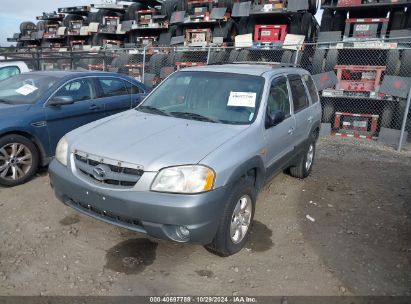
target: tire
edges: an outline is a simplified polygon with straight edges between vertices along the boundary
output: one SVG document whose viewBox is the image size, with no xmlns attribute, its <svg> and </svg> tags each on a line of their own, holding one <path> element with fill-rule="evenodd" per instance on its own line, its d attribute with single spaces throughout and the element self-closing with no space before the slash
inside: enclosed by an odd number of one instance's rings
<svg viewBox="0 0 411 304">
<path fill-rule="evenodd" d="M 411 29 L 411 7 L 408 7 L 407 11 L 404 17 L 403 16 L 404 20 L 402 21 L 404 21 L 403 26 L 404 29 Z"/>
<path fill-rule="evenodd" d="M 346 11 L 337 11 L 334 16 L 332 20 L 332 30 L 335 31 L 344 31 L 346 17 L 347 15 Z"/>
<path fill-rule="evenodd" d="M 399 74 L 399 76 L 406 77 L 411 77 L 411 50 L 403 50 L 401 56 L 401 64 Z"/>
<path fill-rule="evenodd" d="M 249 17 L 242 17 L 237 24 L 238 28 L 238 33 L 241 35 L 249 33 L 247 25 Z"/>
<path fill-rule="evenodd" d="M 327 32 L 332 30 L 333 17 L 332 10 L 328 9 L 325 9 L 323 13 L 321 21 L 320 30 L 322 32 Z"/>
<path fill-rule="evenodd" d="M 208 64 L 211 65 L 216 64 L 220 64 L 224 63 L 225 51 L 212 51 L 210 54 L 210 56 Z"/>
<path fill-rule="evenodd" d="M 296 14 L 291 17 L 289 28 L 289 33 L 291 34 L 300 35 L 302 32 L 301 26 L 302 22 L 302 19 L 301 14 Z"/>
<path fill-rule="evenodd" d="M 383 109 L 381 116 L 381 127 L 388 128 L 390 128 L 392 124 L 393 116 L 393 109 L 391 105 L 386 105 Z"/>
<path fill-rule="evenodd" d="M 83 20 L 85 19 L 81 16 L 79 15 L 70 14 L 66 15 L 62 22 L 63 26 L 68 28 L 70 25 L 71 20 L 72 21 Z"/>
<path fill-rule="evenodd" d="M 97 12 L 91 12 L 93 13 L 89 13 L 87 17 L 87 24 L 94 23 L 96 22 L 99 23 Z"/>
<path fill-rule="evenodd" d="M 250 51 L 246 49 L 244 49 L 240 51 L 237 57 L 236 61 L 241 62 L 251 61 L 250 60 Z"/>
<path fill-rule="evenodd" d="M 310 172 L 311 173 L 314 162 L 315 156 L 315 151 L 316 135 L 312 134 L 309 139 L 309 143 L 306 148 L 303 155 L 301 155 L 299 162 L 296 166 L 290 167 L 289 171 L 291 176 L 296 178 L 303 179 L 309 176 Z"/>
<path fill-rule="evenodd" d="M 32 22 L 28 21 L 26 22 L 22 22 L 20 25 L 20 32 L 23 34 L 27 32 L 27 31 L 31 31 L 36 30 L 36 25 Z"/>
<path fill-rule="evenodd" d="M 37 30 L 40 31 L 44 31 L 45 29 L 46 21 L 42 20 L 40 21 L 38 21 L 36 25 Z"/>
<path fill-rule="evenodd" d="M 167 58 L 167 54 L 155 53 L 150 59 L 148 66 L 148 72 L 151 73 L 159 75 L 162 67 L 166 66 Z"/>
<path fill-rule="evenodd" d="M 168 20 L 169 20 L 173 12 L 177 11 L 178 1 L 179 0 L 165 0 L 167 1 L 163 1 L 161 5 L 161 11 L 160 9 L 161 15 L 166 15 Z"/>
<path fill-rule="evenodd" d="M 228 60 L 228 63 L 232 63 L 237 61 L 237 57 L 239 56 L 240 50 L 233 49 L 230 53 Z"/>
<path fill-rule="evenodd" d="M 218 0 L 218 7 L 222 8 L 225 7 L 227 8 L 227 12 L 231 12 L 233 7 L 234 1 L 232 0 Z"/>
<path fill-rule="evenodd" d="M 5 160 L 0 160 L 0 185 L 12 187 L 22 184 L 30 180 L 34 175 L 37 171 L 39 163 L 39 154 L 37 149 L 34 143 L 30 140 L 25 137 L 18 135 L 11 134 L 0 138 L 0 156 L 5 157 L 12 155 L 12 144 L 16 144 L 17 152 L 21 149 L 18 147 L 25 147 L 17 156 L 23 155 L 19 159 L 29 155 L 32 157 L 22 161 L 31 163 L 23 165 L 25 164 L 20 163 L 20 167 L 18 163 L 13 167 L 19 167 L 23 174 L 19 177 L 17 172 L 17 178 L 13 179 L 13 171 L 18 172 L 20 170 L 13 170 L 11 166 L 7 166 Z M 7 155 L 3 155 L 5 151 Z M 13 163 L 16 159 L 14 157 Z"/>
<path fill-rule="evenodd" d="M 332 123 L 333 118 L 335 111 L 334 105 L 332 103 L 328 102 L 326 102 L 323 108 L 322 118 L 322 122 L 325 123 Z"/>
<path fill-rule="evenodd" d="M 324 69 L 324 73 L 325 72 L 333 71 L 337 63 L 338 57 L 338 53 L 339 53 L 337 49 L 329 49 L 327 53 Z"/>
<path fill-rule="evenodd" d="M 312 34 L 312 25 L 313 15 L 310 13 L 304 13 L 301 19 L 301 25 L 300 34 L 305 36 L 307 41 L 309 40 Z"/>
<path fill-rule="evenodd" d="M 105 38 L 105 36 L 101 34 L 95 33 L 97 34 L 93 34 L 91 38 L 91 45 L 94 46 L 103 46 L 103 41 Z"/>
<path fill-rule="evenodd" d="M 177 10 L 180 11 L 187 11 L 188 7 L 188 5 L 187 0 L 179 0 L 177 4 Z"/>
<path fill-rule="evenodd" d="M 101 25 L 103 22 L 104 17 L 118 17 L 122 16 L 120 14 L 110 10 L 105 9 L 101 9 L 97 11 L 95 17 L 94 17 L 96 21 L 92 21 L 95 22 L 99 22 Z"/>
<path fill-rule="evenodd" d="M 206 249 L 213 253 L 224 257 L 232 255 L 240 251 L 247 242 L 255 211 L 256 191 L 253 183 L 249 180 L 242 178 L 234 185 L 225 205 L 224 210 L 220 219 L 217 231 L 212 243 L 205 246 Z M 248 224 L 248 228 L 243 232 L 242 239 L 239 234 L 235 233 L 231 236 L 230 226 L 235 219 L 235 212 L 242 203 L 246 203 L 247 208 L 243 211 L 245 211 L 242 215 L 239 209 L 240 219 L 243 215 Z M 236 242 L 236 235 L 238 239 Z M 241 224 L 240 227 L 244 227 Z"/>
<path fill-rule="evenodd" d="M 308 9 L 311 14 L 315 15 L 317 13 L 318 9 L 318 0 L 308 0 L 309 2 L 309 7 Z"/>
<path fill-rule="evenodd" d="M 172 37 L 181 36 L 182 34 L 181 28 L 177 25 L 173 25 L 169 27 L 169 29 L 165 32 L 163 32 L 160 34 L 158 42 L 159 46 L 169 46 L 171 42 Z"/>
<path fill-rule="evenodd" d="M 390 31 L 395 30 L 399 30 L 403 28 L 404 22 L 404 11 L 402 10 L 394 10 L 396 11 L 392 11 L 390 15 L 390 24 L 389 29 Z"/>
<path fill-rule="evenodd" d="M 111 67 L 115 68 L 119 68 L 129 63 L 130 59 L 132 55 L 128 54 L 123 54 L 113 59 L 111 63 Z"/>
<path fill-rule="evenodd" d="M 389 50 L 387 55 L 386 66 L 386 70 L 385 74 L 388 75 L 398 75 L 399 70 L 398 68 L 400 64 L 400 55 L 399 50 L 394 50 Z"/>
<path fill-rule="evenodd" d="M 312 66 L 312 70 L 311 72 L 313 75 L 322 73 L 323 69 L 323 64 L 326 53 L 326 49 L 321 49 L 317 48 L 314 53 Z"/>
<path fill-rule="evenodd" d="M 235 41 L 235 37 L 238 33 L 238 29 L 236 24 L 233 19 L 228 19 L 228 20 L 224 22 L 221 27 L 218 23 L 214 28 L 213 33 L 213 37 L 223 37 L 224 42 L 233 42 Z"/>
<path fill-rule="evenodd" d="M 294 53 L 290 50 L 285 50 L 282 55 L 281 58 L 281 63 L 291 63 L 292 58 L 293 54 Z"/>
</svg>

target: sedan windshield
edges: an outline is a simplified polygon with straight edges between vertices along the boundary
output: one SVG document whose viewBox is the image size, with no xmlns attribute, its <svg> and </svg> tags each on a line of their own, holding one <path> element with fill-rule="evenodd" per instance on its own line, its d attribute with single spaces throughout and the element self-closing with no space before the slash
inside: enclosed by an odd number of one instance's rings
<svg viewBox="0 0 411 304">
<path fill-rule="evenodd" d="M 255 76 L 230 73 L 206 72 L 177 72 L 170 77 L 151 94 L 137 110 L 155 114 L 210 122 L 234 124 L 250 124 L 253 120 L 257 113 L 264 84 L 264 78 L 259 76 Z"/>
<path fill-rule="evenodd" d="M 50 87 L 54 85 L 59 78 L 51 76 L 46 75 L 27 73 L 29 74 L 22 74 L 14 76 L 0 82 L 0 103 L 13 104 L 32 104 L 36 102 Z"/>
</svg>

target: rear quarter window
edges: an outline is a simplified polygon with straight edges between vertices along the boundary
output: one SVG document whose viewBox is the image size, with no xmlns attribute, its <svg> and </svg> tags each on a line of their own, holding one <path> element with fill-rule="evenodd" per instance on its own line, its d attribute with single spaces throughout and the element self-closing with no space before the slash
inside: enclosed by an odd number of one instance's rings
<svg viewBox="0 0 411 304">
<path fill-rule="evenodd" d="M 313 104 L 318 102 L 319 101 L 319 97 L 317 89 L 311 76 L 309 75 L 303 75 L 303 80 L 305 83 L 307 87 Z"/>
<path fill-rule="evenodd" d="M 307 94 L 301 78 L 301 77 L 296 75 L 295 77 L 294 75 L 289 77 L 289 81 L 291 89 L 292 96 L 294 108 L 294 113 L 296 113 L 302 110 L 307 107 L 308 107 L 309 103 Z"/>
</svg>

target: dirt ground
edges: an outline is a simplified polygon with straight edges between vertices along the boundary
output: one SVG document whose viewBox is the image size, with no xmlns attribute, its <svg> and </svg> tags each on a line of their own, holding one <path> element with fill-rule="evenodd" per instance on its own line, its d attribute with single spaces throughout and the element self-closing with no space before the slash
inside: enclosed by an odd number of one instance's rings
<svg viewBox="0 0 411 304">
<path fill-rule="evenodd" d="M 164 241 L 148 240 L 142 235 L 118 228 L 78 214 L 55 199 L 45 172 L 27 184 L 14 188 L 0 188 L 0 295 L 251 295 L 411 295 L 411 152 L 398 153 L 374 143 L 348 139 L 327 138 L 320 140 L 317 149 L 317 157 L 311 177 L 303 181 L 282 174 L 274 178 L 264 189 L 258 199 L 254 226 L 247 248 L 235 256 L 223 258 L 212 255 L 202 247 L 176 244 Z"/>
</svg>

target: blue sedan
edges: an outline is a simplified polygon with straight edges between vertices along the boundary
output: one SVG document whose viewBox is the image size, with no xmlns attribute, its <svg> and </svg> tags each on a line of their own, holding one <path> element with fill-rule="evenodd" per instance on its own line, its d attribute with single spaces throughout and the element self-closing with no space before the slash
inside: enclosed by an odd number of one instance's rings
<svg viewBox="0 0 411 304">
<path fill-rule="evenodd" d="M 57 144 L 60 138 L 68 132 L 87 123 L 100 119 L 137 106 L 147 94 L 149 90 L 141 83 L 129 77 L 114 73 L 96 72 L 73 72 L 52 71 L 48 72 L 34 72 L 17 75 L 0 82 L 0 185 L 13 186 L 28 182 L 36 172 L 39 166 L 46 166 L 54 155 Z"/>
</svg>

